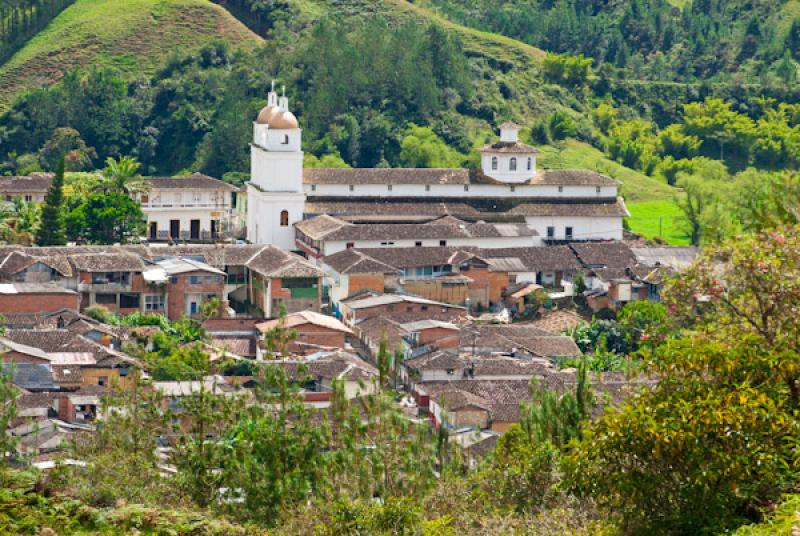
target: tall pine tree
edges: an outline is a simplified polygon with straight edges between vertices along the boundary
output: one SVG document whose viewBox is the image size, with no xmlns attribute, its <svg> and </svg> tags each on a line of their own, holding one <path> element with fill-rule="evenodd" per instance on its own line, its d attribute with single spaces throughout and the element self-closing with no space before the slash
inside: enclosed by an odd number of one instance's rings
<svg viewBox="0 0 800 536">
<path fill-rule="evenodd" d="M 64 245 L 66 242 L 64 227 L 63 210 L 63 191 L 65 164 L 63 155 L 59 162 L 55 176 L 45 198 L 45 204 L 42 208 L 40 226 L 36 236 L 36 244 L 39 246 L 49 246 Z"/>
</svg>

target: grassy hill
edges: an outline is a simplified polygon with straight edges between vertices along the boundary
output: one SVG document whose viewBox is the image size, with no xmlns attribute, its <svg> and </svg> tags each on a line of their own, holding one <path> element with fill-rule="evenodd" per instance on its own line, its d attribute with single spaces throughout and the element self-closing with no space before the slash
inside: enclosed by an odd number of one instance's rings
<svg viewBox="0 0 800 536">
<path fill-rule="evenodd" d="M 7 109 L 14 97 L 22 91 L 57 81 L 67 69 L 79 66 L 114 66 L 129 74 L 149 74 L 162 63 L 171 52 L 197 50 L 213 39 L 222 39 L 235 45 L 257 44 L 262 40 L 222 8 L 206 0 L 79 0 L 58 16 L 42 31 L 34 37 L 5 64 L 0 67 L 0 112 Z"/>
<path fill-rule="evenodd" d="M 543 167 L 557 169 L 569 168 L 592 169 L 609 176 L 621 182 L 620 192 L 624 197 L 631 216 L 628 221 L 631 230 L 647 238 L 659 237 L 673 245 L 685 245 L 690 242 L 684 230 L 679 207 L 675 203 L 675 196 L 678 191 L 660 180 L 643 174 L 609 159 L 599 150 L 587 144 L 574 140 L 568 140 L 553 146 L 539 147 L 538 163 Z"/>
</svg>

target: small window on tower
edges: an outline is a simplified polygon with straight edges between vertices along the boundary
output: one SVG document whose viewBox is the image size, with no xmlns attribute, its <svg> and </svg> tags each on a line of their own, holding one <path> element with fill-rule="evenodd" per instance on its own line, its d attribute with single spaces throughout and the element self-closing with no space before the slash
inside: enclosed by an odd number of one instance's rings
<svg viewBox="0 0 800 536">
<path fill-rule="evenodd" d="M 563 186 L 559 186 L 558 188 L 558 192 L 561 193 L 563 192 Z"/>
<path fill-rule="evenodd" d="M 467 192 L 469 191 L 469 185 L 464 185 L 464 191 Z"/>
<path fill-rule="evenodd" d="M 289 144 L 289 137 L 288 135 L 284 135 L 284 139 L 282 143 L 282 144 L 287 145 Z"/>
<path fill-rule="evenodd" d="M 510 160 L 509 167 L 510 171 L 516 171 L 517 169 L 517 159 L 514 157 L 513 156 Z"/>
<path fill-rule="evenodd" d="M 289 214 L 287 210 L 283 210 L 280 214 L 280 226 L 285 227 L 289 226 Z"/>
<path fill-rule="evenodd" d="M 530 156 L 527 160 L 527 170 L 532 170 L 532 159 Z"/>
<path fill-rule="evenodd" d="M 596 188 L 596 193 L 601 193 L 601 188 L 602 187 L 598 186 Z"/>
<path fill-rule="evenodd" d="M 493 171 L 498 169 L 498 161 L 497 157 L 492 157 L 491 163 L 491 167 Z"/>
<path fill-rule="evenodd" d="M 392 186 L 390 183 L 387 188 L 388 188 L 388 191 L 392 191 Z"/>
<path fill-rule="evenodd" d="M 316 191 L 316 185 L 311 185 L 311 190 L 312 192 Z"/>
<path fill-rule="evenodd" d="M 350 192 L 354 191 L 354 185 L 349 185 L 349 191 L 352 191 Z"/>
<path fill-rule="evenodd" d="M 425 189 L 426 191 L 430 191 L 431 189 L 430 185 L 426 185 Z"/>
</svg>

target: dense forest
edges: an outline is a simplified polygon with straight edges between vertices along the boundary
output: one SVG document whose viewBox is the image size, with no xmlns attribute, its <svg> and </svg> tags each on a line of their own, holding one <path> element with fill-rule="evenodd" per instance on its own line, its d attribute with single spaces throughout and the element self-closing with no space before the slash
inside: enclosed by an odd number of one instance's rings
<svg viewBox="0 0 800 536">
<path fill-rule="evenodd" d="M 42 29 L 67 6 L 75 0 L 1 0 L 0 5 L 0 65 L 8 59 L 30 38 Z"/>
<path fill-rule="evenodd" d="M 608 64 L 624 70 L 626 77 L 660 81 L 711 81 L 760 84 L 776 79 L 790 85 L 794 80 L 787 78 L 788 63 L 800 60 L 800 12 L 795 1 L 770 1 L 754 2 L 723 0 L 697 0 L 688 2 L 652 1 L 603 2 L 594 0 L 570 0 L 554 2 L 547 0 L 494 2 L 490 0 L 428 0 L 430 4 L 457 21 L 518 39 L 551 52 L 581 54 L 593 58 L 597 64 Z"/>
</svg>

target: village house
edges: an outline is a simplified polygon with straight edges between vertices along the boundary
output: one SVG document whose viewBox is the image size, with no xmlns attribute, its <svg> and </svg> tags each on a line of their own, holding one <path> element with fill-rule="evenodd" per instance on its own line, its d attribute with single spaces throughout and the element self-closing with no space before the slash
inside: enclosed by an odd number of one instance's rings
<svg viewBox="0 0 800 536">
<path fill-rule="evenodd" d="M 475 306 L 486 307 L 499 302 L 509 282 L 508 268 L 486 260 L 474 251 L 443 246 L 439 247 L 385 248 L 356 250 L 345 250 L 322 259 L 322 265 L 327 275 L 326 281 L 330 286 L 329 294 L 334 308 L 343 297 L 356 291 L 367 289 L 376 292 L 403 292 L 429 299 L 455 305 L 471 304 Z"/>
<path fill-rule="evenodd" d="M 18 313 L 41 313 L 50 311 L 54 309 L 78 309 L 80 305 L 80 294 L 76 291 L 59 285 L 55 283 L 0 283 L 0 312 L 12 311 Z"/>
<path fill-rule="evenodd" d="M 12 247 L 0 248 L 0 283 L 25 283 L 54 284 L 80 293 L 80 309 L 99 304 L 114 312 L 128 314 L 136 311 L 162 313 L 174 320 L 184 315 L 197 316 L 203 303 L 216 296 L 221 302 L 220 315 L 248 315 L 262 318 L 276 316 L 283 306 L 290 312 L 321 309 L 323 271 L 301 257 L 272 246 L 220 244 L 215 245 L 145 246 L 90 246 L 31 248 Z M 13 298 L 8 299 L 12 306 L 7 313 L 35 312 L 20 304 L 17 311 Z M 51 312 L 64 308 L 64 303 L 54 299 L 49 308 L 37 312 Z"/>
<path fill-rule="evenodd" d="M 29 203 L 43 203 L 53 177 L 53 173 L 31 173 L 30 175 L 24 176 L 8 176 L 0 177 L 0 199 L 6 202 L 13 202 L 16 198 Z"/>
<path fill-rule="evenodd" d="M 239 188 L 217 179 L 199 173 L 195 173 L 184 177 L 148 177 L 147 182 L 147 190 L 136 195 L 147 220 L 147 237 L 150 242 L 212 242 L 239 237 L 243 232 L 243 222 L 237 209 Z"/>
<path fill-rule="evenodd" d="M 466 311 L 463 307 L 425 299 L 413 296 L 394 294 L 386 294 L 341 303 L 342 320 L 348 325 L 353 326 L 365 319 L 376 316 L 393 316 L 397 314 L 414 315 L 418 318 L 433 318 L 446 321 L 451 321 L 466 316 Z"/>
<path fill-rule="evenodd" d="M 312 311 L 302 311 L 290 314 L 283 318 L 269 320 L 255 325 L 262 338 L 267 334 L 276 329 L 283 329 L 294 337 L 285 350 L 291 354 L 306 355 L 318 352 L 322 350 L 345 349 L 349 335 L 353 333 L 351 329 L 335 318 Z M 271 350 L 259 344 L 257 359 L 263 359 L 263 353 L 271 351 L 275 352 L 281 350 L 276 348 Z"/>
</svg>

